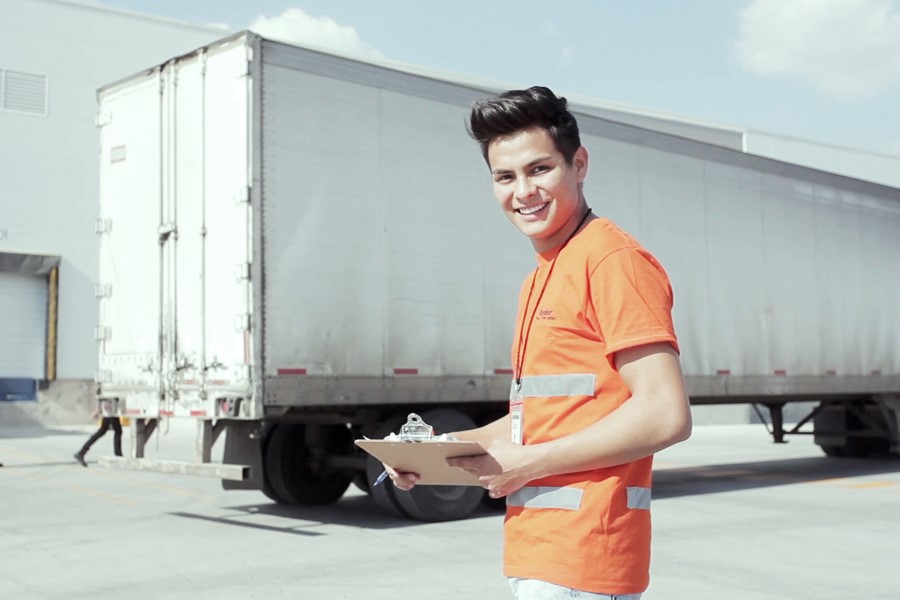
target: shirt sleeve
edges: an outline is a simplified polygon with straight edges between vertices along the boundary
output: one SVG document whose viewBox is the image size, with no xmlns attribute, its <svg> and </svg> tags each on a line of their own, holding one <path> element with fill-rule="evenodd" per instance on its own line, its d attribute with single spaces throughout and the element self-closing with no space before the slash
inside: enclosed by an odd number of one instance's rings
<svg viewBox="0 0 900 600">
<path fill-rule="evenodd" d="M 605 257 L 590 274 L 590 299 L 598 328 L 606 346 L 606 355 L 611 364 L 615 353 L 621 350 L 651 343 L 668 342 L 678 352 L 678 346 L 672 318 L 673 295 L 669 279 L 662 266 L 649 252 L 639 247 L 625 247 L 614 251 Z"/>
</svg>

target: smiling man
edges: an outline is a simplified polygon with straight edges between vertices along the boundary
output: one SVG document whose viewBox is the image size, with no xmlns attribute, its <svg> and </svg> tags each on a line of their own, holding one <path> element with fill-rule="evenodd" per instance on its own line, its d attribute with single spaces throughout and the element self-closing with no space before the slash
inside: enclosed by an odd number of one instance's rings
<svg viewBox="0 0 900 600">
<path fill-rule="evenodd" d="M 491 174 L 495 198 L 511 222 L 533 242 L 538 267 L 525 279 L 521 292 L 511 359 L 514 375 L 508 416 L 481 428 L 454 433 L 457 439 L 479 441 L 489 452 L 489 456 L 451 459 L 452 464 L 476 473 L 493 498 L 506 497 L 504 571 L 518 600 L 565 598 L 639 598 L 649 583 L 651 466 L 653 453 L 690 436 L 691 420 L 671 314 L 673 296 L 667 275 L 655 258 L 611 221 L 593 215 L 583 193 L 589 158 L 566 100 L 541 86 L 476 102 L 470 115 L 469 134 L 479 143 Z M 389 472 L 397 487 L 408 491 L 417 482 L 416 474 Z"/>
</svg>

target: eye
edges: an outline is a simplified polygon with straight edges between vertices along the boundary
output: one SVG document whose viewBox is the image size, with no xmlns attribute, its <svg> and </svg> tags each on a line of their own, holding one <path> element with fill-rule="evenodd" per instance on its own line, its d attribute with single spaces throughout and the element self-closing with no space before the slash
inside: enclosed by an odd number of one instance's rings
<svg viewBox="0 0 900 600">
<path fill-rule="evenodd" d="M 549 165 L 547 165 L 539 164 L 541 165 L 536 165 L 533 167 L 531 172 L 534 174 L 539 174 L 544 173 L 552 169 Z"/>
<path fill-rule="evenodd" d="M 506 183 L 513 180 L 512 174 L 507 173 L 500 173 L 495 176 L 494 181 L 498 183 Z"/>
</svg>

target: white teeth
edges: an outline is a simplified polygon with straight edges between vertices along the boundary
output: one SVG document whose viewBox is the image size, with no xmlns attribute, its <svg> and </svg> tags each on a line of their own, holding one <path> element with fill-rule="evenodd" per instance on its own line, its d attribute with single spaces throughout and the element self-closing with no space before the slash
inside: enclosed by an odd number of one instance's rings
<svg viewBox="0 0 900 600">
<path fill-rule="evenodd" d="M 518 209 L 519 214 L 527 215 L 534 214 L 542 209 L 547 206 L 547 202 L 542 204 L 529 207 L 525 207 Z"/>
</svg>

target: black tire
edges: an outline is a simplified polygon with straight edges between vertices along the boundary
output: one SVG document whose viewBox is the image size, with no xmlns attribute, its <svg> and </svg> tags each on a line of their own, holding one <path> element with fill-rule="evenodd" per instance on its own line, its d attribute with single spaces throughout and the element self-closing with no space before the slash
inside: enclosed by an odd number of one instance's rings
<svg viewBox="0 0 900 600">
<path fill-rule="evenodd" d="M 833 404 L 820 407 L 814 419 L 815 441 L 828 457 L 865 458 L 890 453 L 890 442 L 888 434 L 882 433 L 890 430 L 883 414 L 873 402 L 860 402 L 852 404 Z M 866 418 L 862 417 L 859 413 L 863 413 Z"/>
<path fill-rule="evenodd" d="M 883 455 L 890 452 L 890 444 L 888 440 L 884 438 L 869 438 L 847 437 L 844 445 L 819 445 L 826 456 L 833 457 L 860 458 Z"/>
<path fill-rule="evenodd" d="M 332 470 L 327 465 L 327 457 L 337 454 L 348 454 L 352 445 L 352 438 L 348 429 L 339 425 L 314 425 L 283 424 L 276 426 L 269 437 L 266 455 L 266 474 L 277 501 L 287 504 L 307 506 L 330 504 L 341 498 L 351 483 L 352 473 L 347 470 Z"/>
<path fill-rule="evenodd" d="M 482 503 L 487 507 L 492 510 L 501 511 L 506 509 L 506 497 L 498 498 L 492 498 L 485 489 L 485 492 L 482 498 Z"/>
<path fill-rule="evenodd" d="M 269 479 L 266 466 L 268 462 L 267 457 L 268 442 L 274 425 L 267 424 L 263 430 L 262 447 L 261 451 L 263 458 L 263 462 L 264 468 L 262 469 L 263 481 L 261 489 L 262 493 L 268 498 L 273 501 L 280 504 L 288 504 L 287 500 L 279 497 L 273 488 Z"/>
<path fill-rule="evenodd" d="M 371 487 L 367 477 L 367 473 L 363 471 L 360 471 L 353 475 L 352 483 L 356 488 L 363 492 L 367 494 L 371 494 Z"/>
<path fill-rule="evenodd" d="M 844 445 L 838 446 L 828 446 L 827 451 L 825 446 L 821 447 L 827 456 L 837 457 L 862 458 L 869 456 L 869 447 L 865 440 L 853 437 L 846 437 Z"/>
<path fill-rule="evenodd" d="M 843 452 L 843 448 L 841 446 L 827 445 L 820 445 L 821 449 L 827 457 L 841 457 L 845 456 Z"/>
<path fill-rule="evenodd" d="M 377 486 L 372 485 L 383 471 L 384 467 L 380 461 L 369 455 L 367 459 L 366 478 L 366 484 L 370 495 L 379 509 L 392 516 L 406 519 L 409 515 L 401 508 L 396 494 L 401 492 L 396 489 L 391 480 L 387 479 Z M 406 422 L 406 415 L 397 413 L 391 415 L 376 428 L 372 434 L 372 439 L 381 439 L 392 433 L 398 433 L 401 425 Z"/>
<path fill-rule="evenodd" d="M 414 487 L 410 492 L 396 491 L 396 497 L 402 509 L 411 517 L 418 520 L 431 522 L 455 520 L 467 518 L 481 503 L 486 490 L 477 486 L 440 486 L 425 485 Z M 473 428 L 475 425 L 471 418 L 459 411 L 452 409 L 434 409 L 422 413 L 421 418 L 434 428 L 435 435 Z"/>
</svg>

